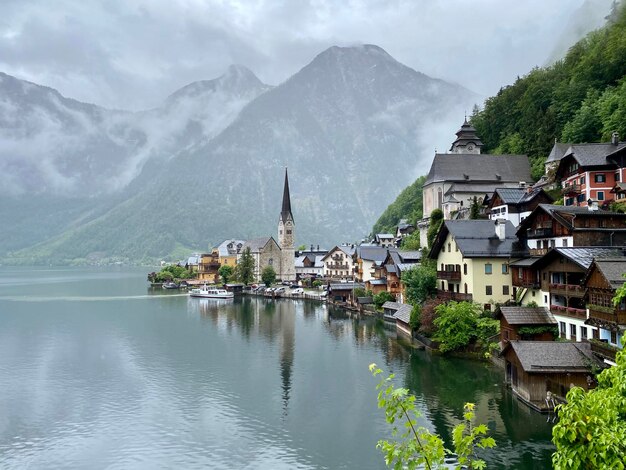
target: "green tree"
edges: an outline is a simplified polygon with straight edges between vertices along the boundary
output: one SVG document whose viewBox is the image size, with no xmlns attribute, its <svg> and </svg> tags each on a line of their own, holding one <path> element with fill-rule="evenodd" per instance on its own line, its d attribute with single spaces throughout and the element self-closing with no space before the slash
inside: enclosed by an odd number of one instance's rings
<svg viewBox="0 0 626 470">
<path fill-rule="evenodd" d="M 409 251 L 416 251 L 421 248 L 420 239 L 420 233 L 416 229 L 413 233 L 402 239 L 400 247 L 402 250 Z"/>
<path fill-rule="evenodd" d="M 235 274 L 237 279 L 241 282 L 247 285 L 253 281 L 254 277 L 255 261 L 251 253 L 250 247 L 246 247 L 243 252 L 235 269 Z"/>
<path fill-rule="evenodd" d="M 436 284 L 437 278 L 435 267 L 427 264 L 422 264 L 403 272 L 401 281 L 405 286 L 407 302 L 413 305 L 420 305 L 428 299 L 435 296 L 437 292 Z"/>
<path fill-rule="evenodd" d="M 615 307 L 618 307 L 622 302 L 626 301 L 626 282 L 620 286 L 616 291 L 616 293 L 613 299 L 613 303 Z M 626 278 L 626 273 L 622 275 L 622 276 Z"/>
<path fill-rule="evenodd" d="M 444 216 L 443 212 L 439 209 L 434 209 L 431 213 L 430 220 L 430 224 L 427 233 L 428 247 L 432 248 L 433 243 L 436 236 L 443 222 Z"/>
<path fill-rule="evenodd" d="M 383 291 L 373 296 L 373 301 L 377 309 L 380 309 L 385 302 L 390 301 L 394 301 L 396 300 L 395 295 L 392 294 L 386 291 Z"/>
<path fill-rule="evenodd" d="M 433 337 L 436 341 L 440 343 L 439 349 L 443 352 L 453 351 L 469 345 L 471 340 L 477 337 L 477 328 L 478 320 L 482 312 L 478 305 L 470 302 L 459 302 L 451 301 L 446 304 L 439 305 L 436 309 L 437 316 L 434 321 L 436 332 Z"/>
<path fill-rule="evenodd" d="M 473 220 L 479 219 L 480 215 L 480 206 L 478 202 L 478 200 L 476 196 L 474 196 L 470 207 L 470 213 L 469 218 Z"/>
<path fill-rule="evenodd" d="M 454 427 L 452 434 L 454 450 L 447 450 L 441 437 L 418 425 L 418 421 L 421 415 L 415 404 L 415 396 L 409 394 L 408 389 L 395 387 L 393 383 L 394 374 L 390 374 L 386 379 L 382 377 L 376 387 L 378 391 L 378 407 L 385 410 L 386 420 L 391 426 L 393 440 L 379 440 L 377 447 L 384 453 L 386 465 L 398 469 L 410 469 L 425 468 L 429 470 L 450 468 L 444 461 L 447 454 L 456 456 L 456 469 L 485 469 L 487 464 L 476 456 L 476 450 L 496 447 L 494 439 L 486 436 L 489 428 L 483 424 L 475 425 L 474 403 L 466 403 L 464 407 L 463 422 Z M 375 378 L 383 372 L 374 363 L 368 367 Z"/>
<path fill-rule="evenodd" d="M 407 187 L 401 192 L 393 203 L 389 205 L 374 225 L 373 229 L 373 233 L 395 232 L 397 225 L 401 219 L 408 219 L 409 223 L 413 224 L 422 218 L 423 202 L 422 204 L 423 190 L 423 185 L 427 176 L 420 176 L 416 181 Z"/>
<path fill-rule="evenodd" d="M 601 372 L 597 377 L 598 387 L 586 393 L 581 387 L 574 387 L 567 394 L 567 404 L 557 406 L 559 421 L 553 428 L 552 439 L 557 449 L 551 458 L 555 469 L 624 469 L 626 450 L 626 352 L 618 351 L 616 358 L 616 365 Z"/>
<path fill-rule="evenodd" d="M 233 276 L 233 271 L 234 273 L 233 267 L 232 267 L 228 265 L 224 265 L 219 268 L 218 273 L 220 277 L 221 277 L 224 284 L 228 283 L 229 279 Z"/>
<path fill-rule="evenodd" d="M 261 279 L 264 284 L 268 287 L 273 284 L 276 280 L 276 273 L 274 269 L 270 264 L 263 269 L 261 276 Z"/>
<path fill-rule="evenodd" d="M 305 246 L 307 245 L 302 244 L 298 246 L 297 250 L 300 251 L 305 251 L 307 247 Z"/>
</svg>

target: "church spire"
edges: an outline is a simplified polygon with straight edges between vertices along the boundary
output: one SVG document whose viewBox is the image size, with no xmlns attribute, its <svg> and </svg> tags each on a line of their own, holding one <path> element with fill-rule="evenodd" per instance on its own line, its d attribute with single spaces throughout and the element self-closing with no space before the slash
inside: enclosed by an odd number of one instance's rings
<svg viewBox="0 0 626 470">
<path fill-rule="evenodd" d="M 290 197 L 288 177 L 287 168 L 285 168 L 285 173 L 284 188 L 282 206 L 280 218 L 284 221 L 289 219 L 293 220 L 293 214 L 292 216 Z"/>
</svg>

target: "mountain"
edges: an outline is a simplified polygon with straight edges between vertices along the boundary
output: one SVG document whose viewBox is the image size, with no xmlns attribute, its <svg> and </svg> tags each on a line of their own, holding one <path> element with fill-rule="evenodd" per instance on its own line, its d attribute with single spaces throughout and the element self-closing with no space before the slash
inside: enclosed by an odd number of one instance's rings
<svg viewBox="0 0 626 470">
<path fill-rule="evenodd" d="M 204 248 L 227 237 L 245 238 L 275 233 L 282 188 L 283 167 L 288 166 L 298 243 L 332 243 L 358 239 L 368 231 L 377 215 L 416 175 L 425 171 L 432 149 L 428 137 L 436 126 L 451 122 L 457 123 L 464 110 L 478 101 L 478 97 L 462 87 L 428 77 L 401 64 L 376 45 L 354 47 L 331 47 L 285 82 L 271 89 L 265 88 L 241 109 L 227 126 L 207 127 L 218 130 L 214 137 L 204 136 L 195 129 L 195 124 L 187 125 L 170 158 L 149 158 L 143 166 L 141 174 L 125 187 L 123 200 L 94 217 L 38 245 L 13 254 L 14 259 L 65 261 L 97 252 L 103 256 L 121 256 L 134 259 L 166 256 L 181 247 Z M 170 96 L 162 110 L 195 108 L 189 96 L 207 88 L 207 83 L 199 82 Z"/>
</svg>

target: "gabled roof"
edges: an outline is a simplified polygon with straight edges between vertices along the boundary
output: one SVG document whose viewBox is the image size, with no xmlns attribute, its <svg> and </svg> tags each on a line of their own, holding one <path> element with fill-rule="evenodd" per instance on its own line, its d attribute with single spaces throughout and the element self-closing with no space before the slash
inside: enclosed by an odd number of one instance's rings
<svg viewBox="0 0 626 470">
<path fill-rule="evenodd" d="M 581 267 L 582 269 L 587 270 L 594 259 L 609 258 L 615 258 L 623 256 L 625 248 L 621 247 L 612 247 L 591 246 L 587 247 L 562 247 L 552 248 L 533 265 L 539 269 L 561 256 L 562 256 Z"/>
<path fill-rule="evenodd" d="M 558 342 L 546 341 L 525 341 L 513 340 L 508 343 L 503 352 L 512 348 L 519 360 L 524 371 L 528 373 L 562 373 L 575 372 L 582 373 L 591 372 L 591 365 L 596 361 L 591 352 L 591 347 L 589 343 Z"/>
<path fill-rule="evenodd" d="M 609 158 L 614 154 L 621 151 L 626 148 L 626 142 L 621 142 L 616 145 L 611 143 L 597 143 L 575 144 L 571 145 L 565 153 L 561 160 L 565 159 L 565 157 L 571 156 L 578 162 L 580 166 L 599 166 L 613 164 L 613 162 Z"/>
<path fill-rule="evenodd" d="M 324 260 L 338 250 L 342 252 L 346 255 L 350 257 L 354 254 L 356 249 L 354 246 L 350 245 L 350 246 L 341 245 L 339 246 L 335 246 L 324 255 L 322 256 L 322 260 Z"/>
<path fill-rule="evenodd" d="M 389 301 L 388 301 L 384 303 L 382 307 L 383 309 L 398 310 L 402 304 L 397 302 Z"/>
<path fill-rule="evenodd" d="M 333 291 L 351 291 L 355 289 L 362 288 L 364 288 L 364 284 L 355 282 L 347 282 L 345 283 L 331 283 L 330 286 L 330 290 Z"/>
<path fill-rule="evenodd" d="M 602 229 L 592 227 L 588 228 L 573 225 L 576 216 L 580 216 L 596 218 L 615 217 L 624 219 L 625 223 L 624 229 L 626 229 L 626 214 L 601 210 L 591 211 L 588 207 L 572 206 L 564 206 L 548 204 L 539 204 L 531 213 L 529 216 L 522 220 L 517 230 L 517 234 L 525 234 L 525 232 L 531 225 L 538 213 L 543 212 L 547 214 L 569 230 L 575 229 L 589 231 Z M 610 230 L 620 230 L 615 227 Z"/>
<path fill-rule="evenodd" d="M 448 234 L 452 235 L 464 257 L 477 257 L 488 258 L 497 257 L 524 256 L 526 249 L 519 243 L 515 233 L 515 228 L 509 220 L 505 221 L 505 239 L 500 241 L 495 231 L 495 223 L 503 223 L 490 220 L 447 220 L 442 224 L 428 256 L 433 259 L 437 257 Z"/>
<path fill-rule="evenodd" d="M 408 304 L 400 304 L 400 306 L 397 310 L 393 316 L 398 320 L 406 324 L 409 324 L 410 320 L 410 315 L 412 310 L 412 306 Z"/>
<path fill-rule="evenodd" d="M 496 194 L 498 195 L 503 204 L 519 205 L 530 201 L 543 192 L 547 196 L 552 200 L 552 198 L 540 188 L 529 190 L 526 188 L 495 188 L 493 200 Z"/>
<path fill-rule="evenodd" d="M 359 258 L 365 260 L 372 261 L 380 263 L 380 262 L 384 261 L 388 253 L 388 249 L 377 245 L 367 245 L 365 246 L 357 246 L 356 248 L 355 255 Z"/>
<path fill-rule="evenodd" d="M 252 239 L 245 242 L 243 248 L 242 246 L 241 253 L 246 248 L 250 248 L 251 252 L 258 252 L 266 246 L 270 241 L 274 241 L 274 243 L 278 246 L 273 237 L 259 237 L 261 238 Z"/>
<path fill-rule="evenodd" d="M 556 161 L 556 162 L 560 161 L 567 151 L 572 145 L 568 143 L 561 143 L 555 142 L 553 147 L 545 163 Z"/>
<path fill-rule="evenodd" d="M 507 182 L 532 181 L 530 173 L 530 165 L 527 155 L 497 155 L 475 154 L 436 154 L 425 182 L 424 187 L 431 183 L 444 181 L 453 182 L 477 183 L 486 182 Z"/>
<path fill-rule="evenodd" d="M 626 252 L 623 257 L 609 258 L 603 258 L 595 259 L 590 267 L 585 279 L 588 279 L 594 267 L 600 272 L 613 289 L 617 289 L 623 285 L 626 281 L 624 275 L 626 272 Z"/>
<path fill-rule="evenodd" d="M 500 306 L 496 313 L 496 318 L 504 317 L 510 325 L 557 325 L 558 323 L 548 308 L 542 307 Z"/>
<path fill-rule="evenodd" d="M 232 256 L 238 254 L 243 248 L 244 243 L 245 245 L 245 240 L 229 239 L 230 240 L 225 240 L 217 246 L 217 249 L 220 257 Z"/>
</svg>

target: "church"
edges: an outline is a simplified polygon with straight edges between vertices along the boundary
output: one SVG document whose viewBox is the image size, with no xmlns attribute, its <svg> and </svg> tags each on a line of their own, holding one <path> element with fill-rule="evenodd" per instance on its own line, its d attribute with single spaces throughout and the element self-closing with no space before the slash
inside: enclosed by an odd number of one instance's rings
<svg viewBox="0 0 626 470">
<path fill-rule="evenodd" d="M 285 174 L 282 204 L 278 222 L 278 234 L 277 241 L 272 237 L 262 237 L 246 241 L 241 249 L 242 253 L 246 248 L 250 248 L 251 253 L 255 262 L 254 275 L 256 282 L 260 281 L 263 270 L 268 266 L 272 266 L 276 273 L 278 279 L 285 281 L 296 281 L 295 258 L 295 223 L 291 208 L 291 203 L 287 168 Z"/>
</svg>

